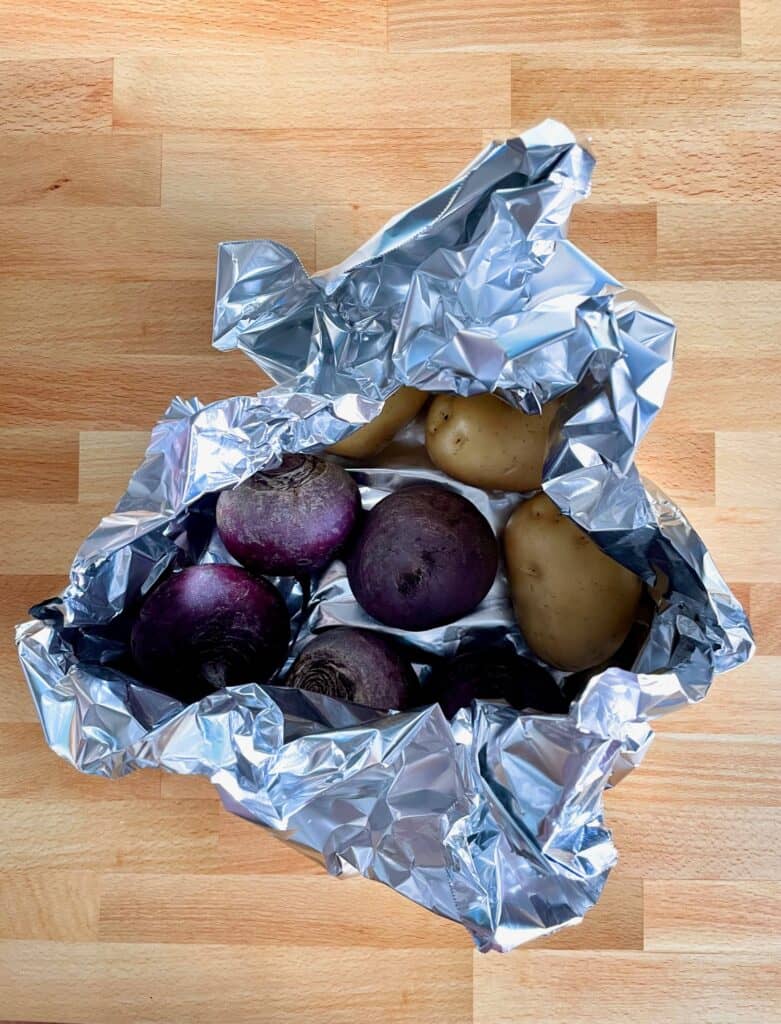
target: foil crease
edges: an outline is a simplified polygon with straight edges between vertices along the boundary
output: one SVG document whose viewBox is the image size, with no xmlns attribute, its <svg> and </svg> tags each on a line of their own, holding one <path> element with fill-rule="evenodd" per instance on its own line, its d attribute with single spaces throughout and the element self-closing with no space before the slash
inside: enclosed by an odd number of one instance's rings
<svg viewBox="0 0 781 1024">
<path fill-rule="evenodd" d="M 754 649 L 748 620 L 680 509 L 636 472 L 634 454 L 665 397 L 672 370 L 675 328 L 667 317 L 592 261 L 565 237 L 571 207 L 589 194 L 593 159 L 564 126 L 549 120 L 518 137 L 488 146 L 452 184 L 394 219 L 340 266 L 310 277 L 293 251 L 271 241 L 231 242 L 219 246 L 214 326 L 215 346 L 241 349 L 277 382 L 269 391 L 208 404 L 176 398 L 153 431 L 148 452 L 114 511 L 83 541 L 64 593 L 35 607 L 16 635 L 21 661 L 49 747 L 82 771 L 114 778 L 145 766 L 210 777 L 230 811 L 267 826 L 318 855 L 331 873 L 356 871 L 465 926 L 480 950 L 505 950 L 581 919 L 597 900 L 617 855 L 602 810 L 604 791 L 639 763 L 652 738 L 652 719 L 703 698 L 714 676 L 746 661 Z M 566 716 L 522 714 L 500 703 L 477 701 L 448 723 L 438 706 L 388 714 L 276 685 L 234 687 L 187 707 L 140 684 L 127 664 L 128 625 L 136 604 L 170 566 L 230 560 L 214 530 L 214 493 L 277 461 L 284 451 L 319 451 L 374 417 L 401 384 L 468 395 L 490 390 L 531 414 L 562 396 L 543 488 L 604 550 L 655 586 L 656 606 L 649 634 L 630 671 L 612 667 L 594 676 Z M 431 654 L 454 654 L 480 639 L 526 646 L 513 618 L 502 570 L 488 597 L 470 616 L 440 629 L 402 637 L 419 668 Z M 341 622 L 382 629 L 355 604 L 339 560 L 314 581 L 308 603 L 295 581 L 280 580 L 298 634 L 290 658 L 315 631 Z M 421 428 L 415 425 L 372 464 L 354 468 L 367 507 L 412 477 L 442 478 L 412 445 Z M 519 496 L 484 492 L 448 481 L 474 501 L 499 531 Z"/>
</svg>

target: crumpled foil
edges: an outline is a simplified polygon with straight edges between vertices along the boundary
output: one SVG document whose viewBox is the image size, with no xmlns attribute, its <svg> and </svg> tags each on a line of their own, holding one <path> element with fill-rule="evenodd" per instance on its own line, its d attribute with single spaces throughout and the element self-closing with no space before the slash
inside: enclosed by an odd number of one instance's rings
<svg viewBox="0 0 781 1024">
<path fill-rule="evenodd" d="M 359 871 L 467 928 L 480 950 L 504 950 L 578 920 L 597 900 L 617 855 L 603 817 L 603 792 L 639 762 L 652 736 L 650 719 L 705 696 L 714 675 L 746 661 L 753 649 L 749 623 L 699 538 L 675 504 L 639 477 L 632 460 L 663 400 L 671 376 L 675 329 L 669 319 L 589 259 L 565 238 L 571 206 L 588 195 L 593 159 L 564 126 L 549 120 L 517 138 L 488 146 L 453 183 L 392 221 L 339 267 L 311 277 L 291 250 L 270 241 L 224 243 L 219 249 L 214 334 L 217 348 L 240 348 L 278 382 L 270 391 L 209 404 L 176 399 L 152 433 L 149 450 L 119 503 L 78 550 L 64 594 L 37 606 L 17 634 L 21 662 L 50 748 L 84 772 L 115 778 L 143 766 L 209 776 L 229 809 L 317 852 L 332 873 Z M 501 703 L 477 701 L 448 723 L 438 706 L 380 716 L 369 709 L 279 686 L 247 685 L 223 690 L 188 708 L 138 683 L 126 656 L 129 622 L 137 602 L 171 566 L 229 559 L 214 531 L 214 493 L 277 461 L 283 451 L 318 451 L 371 419 L 400 384 L 467 395 L 490 390 L 528 413 L 563 395 L 543 488 L 604 550 L 655 586 L 656 614 L 631 671 L 612 667 L 593 677 L 566 717 L 523 714 Z M 450 626 L 404 637 L 418 666 L 432 654 L 455 653 L 474 641 L 506 639 L 526 651 L 512 615 L 503 572 L 476 612 Z M 296 581 L 279 580 L 292 613 L 299 648 L 315 630 L 340 622 L 379 628 L 354 602 L 340 561 L 316 578 L 307 604 Z M 421 428 L 415 424 L 377 461 L 354 469 L 367 506 L 412 477 L 442 478 L 412 445 Z M 499 528 L 519 496 L 484 492 L 454 482 Z"/>
</svg>

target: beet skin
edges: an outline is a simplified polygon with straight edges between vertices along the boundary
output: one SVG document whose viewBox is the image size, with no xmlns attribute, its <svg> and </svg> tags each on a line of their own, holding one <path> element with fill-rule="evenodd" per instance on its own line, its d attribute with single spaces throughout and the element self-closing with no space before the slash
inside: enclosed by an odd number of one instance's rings
<svg viewBox="0 0 781 1024">
<path fill-rule="evenodd" d="M 318 456 L 287 454 L 279 467 L 256 473 L 233 489 L 224 491 L 219 496 L 216 509 L 217 528 L 226 548 L 235 559 L 255 571 L 275 575 L 305 575 L 323 568 L 346 541 L 356 522 L 360 507 L 360 492 L 354 480 L 342 467 Z"/>
<path fill-rule="evenodd" d="M 317 635 L 297 657 L 284 681 L 286 685 L 365 705 L 380 710 L 401 709 L 419 701 L 417 678 L 409 662 L 390 639 L 369 630 L 346 627 L 335 627 Z"/>
<path fill-rule="evenodd" d="M 424 483 L 407 486 L 383 499 L 366 516 L 363 528 L 347 558 L 348 577 L 354 596 L 366 612 L 387 625 L 412 631 L 424 630 L 454 621 L 471 612 L 485 596 L 494 581 L 498 564 L 497 543 L 489 523 L 474 505 L 459 494 L 441 485 Z"/>
<path fill-rule="evenodd" d="M 153 590 L 144 603 L 131 632 L 131 649 L 143 679 L 156 688 L 186 703 L 192 703 L 221 687 L 253 682 L 261 684 L 267 681 L 285 660 L 290 634 L 289 615 L 281 595 L 269 581 L 254 576 L 242 568 L 225 563 L 189 567 L 173 574 Z"/>
</svg>

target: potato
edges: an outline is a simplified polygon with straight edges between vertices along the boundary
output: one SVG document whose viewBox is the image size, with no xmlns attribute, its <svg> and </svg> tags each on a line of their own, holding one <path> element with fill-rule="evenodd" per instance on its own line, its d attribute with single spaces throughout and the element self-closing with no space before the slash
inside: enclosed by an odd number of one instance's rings
<svg viewBox="0 0 781 1024">
<path fill-rule="evenodd" d="M 392 441 L 395 435 L 415 417 L 427 399 L 429 394 L 410 387 L 401 387 L 388 398 L 378 416 L 329 449 L 332 453 L 352 458 L 364 458 L 374 455 Z"/>
<path fill-rule="evenodd" d="M 565 671 L 576 672 L 603 662 L 617 651 L 632 626 L 643 589 L 642 581 L 633 573 L 606 555 L 581 528 L 561 513 L 548 496 L 542 493 L 516 507 L 507 524 L 504 533 L 504 547 L 516 619 L 523 635 L 531 650 L 546 662 Z"/>
<path fill-rule="evenodd" d="M 426 447 L 433 464 L 453 478 L 481 488 L 511 491 L 526 491 L 540 487 L 544 462 L 547 452 L 550 426 L 560 403 L 555 401 L 546 404 L 540 415 L 528 415 L 512 407 L 495 395 L 485 394 L 465 398 L 450 394 L 438 396 L 431 405 L 426 421 Z"/>
</svg>

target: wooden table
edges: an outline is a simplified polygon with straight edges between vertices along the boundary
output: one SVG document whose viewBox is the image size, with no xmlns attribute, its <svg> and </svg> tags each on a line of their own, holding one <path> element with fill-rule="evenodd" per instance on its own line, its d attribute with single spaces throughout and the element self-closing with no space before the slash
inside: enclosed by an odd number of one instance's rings
<svg viewBox="0 0 781 1024">
<path fill-rule="evenodd" d="M 0 718 L 0 1020 L 68 1022 L 385 1022 L 468 1024 L 590 1022 L 770 1024 L 781 1019 L 781 796 L 781 484 L 781 171 L 781 5 L 775 0 L 577 0 L 394 0 L 262 1 L 0 0 L 0 495 L 2 653 Z M 553 115 L 588 137 L 598 160 L 593 199 L 575 210 L 571 237 L 622 279 L 642 289 L 680 323 L 679 357 L 669 400 L 641 454 L 640 465 L 684 506 L 752 615 L 760 650 L 751 665 L 718 682 L 706 702 L 664 721 L 644 767 L 608 796 L 607 807 L 621 857 L 601 902 L 581 927 L 505 957 L 474 955 L 466 933 L 369 881 L 336 880 L 268 834 L 224 812 L 207 782 L 145 772 L 115 783 L 78 775 L 46 749 L 8 635 L 29 604 L 59 591 L 77 544 L 120 495 L 154 422 L 175 392 L 212 399 L 265 386 L 251 363 L 209 350 L 215 244 L 226 238 L 271 236 L 294 247 L 308 267 L 325 267 L 347 253 L 392 214 L 445 183 L 493 136 L 530 125 Z"/>
</svg>

